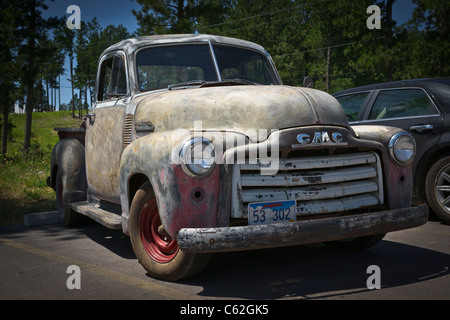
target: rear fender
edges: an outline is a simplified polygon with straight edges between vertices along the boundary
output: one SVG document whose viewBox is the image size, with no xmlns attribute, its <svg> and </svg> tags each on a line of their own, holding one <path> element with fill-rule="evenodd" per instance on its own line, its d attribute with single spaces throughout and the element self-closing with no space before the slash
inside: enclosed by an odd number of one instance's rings
<svg viewBox="0 0 450 320">
<path fill-rule="evenodd" d="M 59 170 L 62 182 L 63 190 L 63 198 L 66 203 L 86 200 L 87 188 L 85 161 L 85 150 L 83 145 L 78 139 L 64 139 L 58 142 L 53 149 L 51 160 L 51 175 L 48 183 L 54 190 L 56 186 L 56 178 Z"/>
</svg>

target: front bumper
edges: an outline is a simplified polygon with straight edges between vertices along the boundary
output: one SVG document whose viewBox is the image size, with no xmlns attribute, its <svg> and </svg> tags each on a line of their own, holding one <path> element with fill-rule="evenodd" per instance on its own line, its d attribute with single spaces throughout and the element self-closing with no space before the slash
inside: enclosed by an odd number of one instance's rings
<svg viewBox="0 0 450 320">
<path fill-rule="evenodd" d="M 180 230 L 177 239 L 180 249 L 186 252 L 219 252 L 249 250 L 297 245 L 324 242 L 371 235 L 384 233 L 416 227 L 425 224 L 428 219 L 428 208 L 426 204 L 421 206 L 347 216 L 297 221 L 293 223 L 283 223 L 254 226 L 224 227 L 216 228 L 185 228 Z"/>
</svg>

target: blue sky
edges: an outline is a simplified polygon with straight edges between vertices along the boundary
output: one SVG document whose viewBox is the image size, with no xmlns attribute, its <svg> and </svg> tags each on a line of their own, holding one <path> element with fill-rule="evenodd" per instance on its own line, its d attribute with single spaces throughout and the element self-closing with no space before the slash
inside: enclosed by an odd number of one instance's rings
<svg viewBox="0 0 450 320">
<path fill-rule="evenodd" d="M 131 11 L 133 9 L 139 11 L 142 7 L 135 1 L 127 0 L 55 0 L 53 1 L 45 1 L 49 9 L 43 12 L 44 17 L 54 16 L 61 17 L 65 16 L 68 17 L 71 15 L 66 13 L 67 7 L 71 5 L 78 5 L 80 8 L 82 21 L 90 21 L 95 16 L 102 27 L 109 25 L 119 25 L 121 24 L 127 28 L 129 33 L 133 33 L 138 27 L 137 21 Z M 396 0 L 393 9 L 393 18 L 399 25 L 410 19 L 415 6 L 411 0 Z M 71 98 L 70 82 L 66 79 L 69 77 L 68 72 L 63 76 L 61 76 L 61 103 L 68 103 Z M 66 70 L 68 70 L 68 61 L 66 61 Z"/>
<path fill-rule="evenodd" d="M 141 7 L 136 1 L 126 0 L 58 0 L 50 1 L 45 1 L 49 9 L 42 13 L 44 17 L 53 16 L 61 17 L 64 16 L 68 17 L 71 15 L 66 13 L 67 8 L 71 5 L 77 5 L 80 7 L 81 15 L 81 20 L 86 21 L 91 21 L 95 16 L 102 27 L 106 27 L 108 25 L 124 25 L 130 33 L 134 32 L 138 27 L 136 19 L 130 10 L 134 9 L 139 11 Z"/>
</svg>

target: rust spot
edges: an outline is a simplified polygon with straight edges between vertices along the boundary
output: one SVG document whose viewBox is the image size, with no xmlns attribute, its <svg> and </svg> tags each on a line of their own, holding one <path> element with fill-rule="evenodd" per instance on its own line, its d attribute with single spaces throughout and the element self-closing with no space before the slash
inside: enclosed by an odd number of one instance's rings
<svg viewBox="0 0 450 320">
<path fill-rule="evenodd" d="M 213 247 L 215 243 L 215 239 L 214 238 L 210 238 L 209 241 L 210 246 Z"/>
</svg>

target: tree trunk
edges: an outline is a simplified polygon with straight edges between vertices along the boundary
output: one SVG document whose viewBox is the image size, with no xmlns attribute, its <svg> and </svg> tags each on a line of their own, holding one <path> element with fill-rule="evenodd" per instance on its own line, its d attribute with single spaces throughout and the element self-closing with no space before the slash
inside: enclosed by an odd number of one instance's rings
<svg viewBox="0 0 450 320">
<path fill-rule="evenodd" d="M 56 111 L 57 101 L 57 89 L 56 82 L 56 78 L 55 76 L 55 80 L 54 95 L 54 105 L 52 111 Z"/>
<path fill-rule="evenodd" d="M 50 108 L 46 111 L 52 111 L 53 107 L 53 85 L 51 81 L 50 86 L 50 102 L 51 100 L 50 104 Z"/>
<path fill-rule="evenodd" d="M 60 103 L 61 105 L 60 100 L 60 93 L 61 87 L 60 78 L 60 74 L 58 77 L 58 111 L 60 108 Z"/>
<path fill-rule="evenodd" d="M 29 154 L 30 150 L 31 142 L 32 116 L 34 105 L 34 82 L 35 74 L 34 76 L 35 52 L 35 38 L 36 26 L 35 28 L 36 20 L 36 0 L 29 1 L 30 18 L 29 39 L 28 44 L 29 48 L 28 63 L 27 86 L 26 118 L 25 125 L 25 133 L 23 149 L 23 154 Z"/>
<path fill-rule="evenodd" d="M 2 136 L 2 150 L 1 152 L 4 156 L 7 152 L 7 148 L 8 128 L 8 124 L 9 106 L 8 104 L 4 106 L 3 107 L 3 117 Z M 5 98 L 5 101 L 9 101 L 9 90 L 7 90 Z"/>
<path fill-rule="evenodd" d="M 79 111 L 78 109 L 79 113 L 79 119 L 81 119 L 81 115 L 82 103 L 82 88 L 80 85 L 79 92 L 79 109 L 78 107 Z"/>
<path fill-rule="evenodd" d="M 85 109 L 87 114 L 88 106 L 89 106 L 88 101 L 88 86 L 86 81 L 85 86 Z"/>
<path fill-rule="evenodd" d="M 326 66 L 326 92 L 330 92 L 330 87 L 331 67 L 331 54 L 332 36 L 332 32 L 333 28 L 331 20 L 330 20 L 329 24 L 328 35 L 327 43 L 328 45 L 327 49 Z"/>
<path fill-rule="evenodd" d="M 332 47 L 328 46 L 327 51 L 326 68 L 326 92 L 329 92 L 330 88 L 330 71 L 331 53 L 331 48 Z"/>
<path fill-rule="evenodd" d="M 74 91 L 73 73 L 73 57 L 74 56 L 70 55 L 70 71 L 71 79 L 72 97 L 72 117 L 75 118 L 75 108 Z"/>
<path fill-rule="evenodd" d="M 392 17 L 392 10 L 393 4 L 395 0 L 387 0 L 386 7 L 386 42 L 385 47 L 388 52 L 387 56 L 386 73 L 386 80 L 389 81 L 393 81 L 393 71 L 392 60 L 390 51 L 392 47 L 393 30 L 394 24 Z"/>
<path fill-rule="evenodd" d="M 48 80 L 45 80 L 46 86 L 46 109 L 47 111 L 50 110 L 49 89 L 49 85 Z"/>
</svg>

